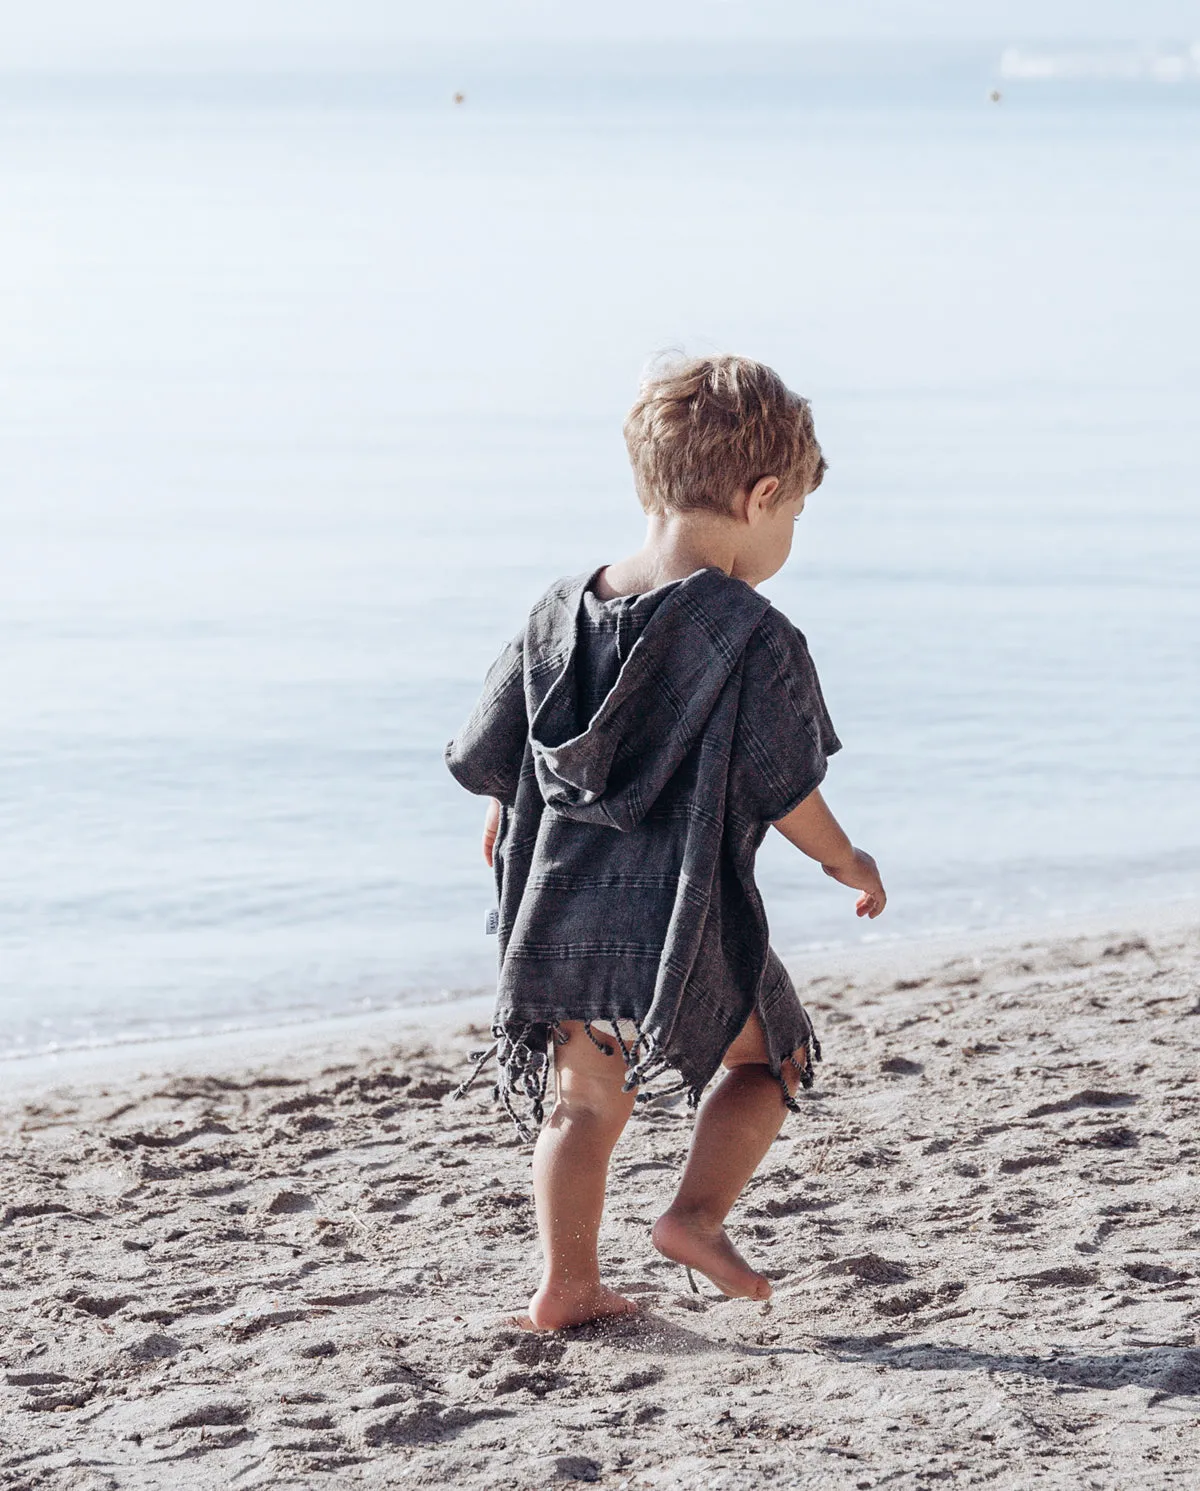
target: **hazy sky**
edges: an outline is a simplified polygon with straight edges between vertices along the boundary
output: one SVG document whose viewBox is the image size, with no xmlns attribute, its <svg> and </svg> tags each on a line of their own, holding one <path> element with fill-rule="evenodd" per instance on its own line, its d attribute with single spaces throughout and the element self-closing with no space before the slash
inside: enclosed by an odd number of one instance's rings
<svg viewBox="0 0 1200 1491">
<path fill-rule="evenodd" d="M 938 37 L 1006 41 L 1045 39 L 1189 40 L 1200 35 L 1200 0 L 913 0 L 637 0 L 423 0 L 179 0 L 1 0 L 0 64 L 131 56 L 246 47 L 284 52 L 400 48 L 412 40 L 453 40 L 683 37 Z"/>
</svg>

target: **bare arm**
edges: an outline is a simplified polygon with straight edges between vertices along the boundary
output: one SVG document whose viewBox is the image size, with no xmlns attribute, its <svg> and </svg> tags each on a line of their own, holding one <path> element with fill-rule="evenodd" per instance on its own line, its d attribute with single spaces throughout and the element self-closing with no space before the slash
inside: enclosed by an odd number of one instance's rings
<svg viewBox="0 0 1200 1491">
<path fill-rule="evenodd" d="M 843 884 L 862 892 L 856 907 L 857 916 L 875 918 L 883 911 L 887 898 L 875 861 L 868 853 L 854 847 L 825 802 L 819 790 L 815 790 L 794 809 L 774 825 L 789 841 L 809 857 L 819 862 L 826 873 Z"/>
<path fill-rule="evenodd" d="M 499 801 L 495 798 L 490 798 L 487 806 L 483 834 L 483 856 L 489 868 L 493 865 L 494 847 L 499 827 L 501 806 Z"/>
</svg>

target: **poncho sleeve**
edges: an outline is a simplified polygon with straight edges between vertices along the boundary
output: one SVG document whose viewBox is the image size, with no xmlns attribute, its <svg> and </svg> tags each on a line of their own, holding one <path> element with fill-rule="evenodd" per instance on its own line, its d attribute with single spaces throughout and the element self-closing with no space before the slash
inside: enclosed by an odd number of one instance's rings
<svg viewBox="0 0 1200 1491">
<path fill-rule="evenodd" d="M 449 770 L 463 787 L 475 794 L 495 797 L 510 807 L 515 798 L 528 736 L 528 725 L 523 680 L 523 633 L 508 645 L 489 670 L 480 699 L 470 717 L 446 747 L 445 758 Z"/>
<path fill-rule="evenodd" d="M 746 809 L 762 822 L 776 822 L 801 803 L 825 778 L 828 757 L 842 748 L 824 701 L 817 673 L 803 635 L 782 613 L 772 609 L 760 625 L 747 650 L 733 766 L 739 798 Z"/>
</svg>

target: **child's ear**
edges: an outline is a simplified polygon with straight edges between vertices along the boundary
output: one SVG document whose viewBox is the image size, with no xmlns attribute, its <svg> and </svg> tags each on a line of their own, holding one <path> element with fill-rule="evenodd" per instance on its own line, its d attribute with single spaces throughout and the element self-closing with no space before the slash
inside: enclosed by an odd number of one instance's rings
<svg viewBox="0 0 1200 1491">
<path fill-rule="evenodd" d="M 746 495 L 746 520 L 752 524 L 757 523 L 771 511 L 774 498 L 781 485 L 779 478 L 772 475 L 758 479 Z"/>
</svg>

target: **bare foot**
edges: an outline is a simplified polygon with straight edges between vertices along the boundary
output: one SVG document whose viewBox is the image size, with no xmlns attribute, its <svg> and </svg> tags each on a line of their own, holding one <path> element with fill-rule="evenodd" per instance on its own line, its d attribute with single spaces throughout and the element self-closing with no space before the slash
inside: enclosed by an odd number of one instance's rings
<svg viewBox="0 0 1200 1491">
<path fill-rule="evenodd" d="M 524 1317 L 520 1322 L 525 1328 L 540 1331 L 554 1331 L 608 1317 L 628 1315 L 637 1312 L 638 1305 L 600 1283 L 575 1287 L 542 1285 L 531 1299 L 526 1326 Z"/>
<path fill-rule="evenodd" d="M 733 1245 L 723 1227 L 713 1230 L 705 1229 L 694 1219 L 678 1216 L 668 1211 L 655 1224 L 652 1230 L 652 1243 L 663 1256 L 705 1275 L 721 1292 L 730 1297 L 766 1300 L 771 1296 L 772 1286 L 769 1280 L 753 1270 Z"/>
</svg>

